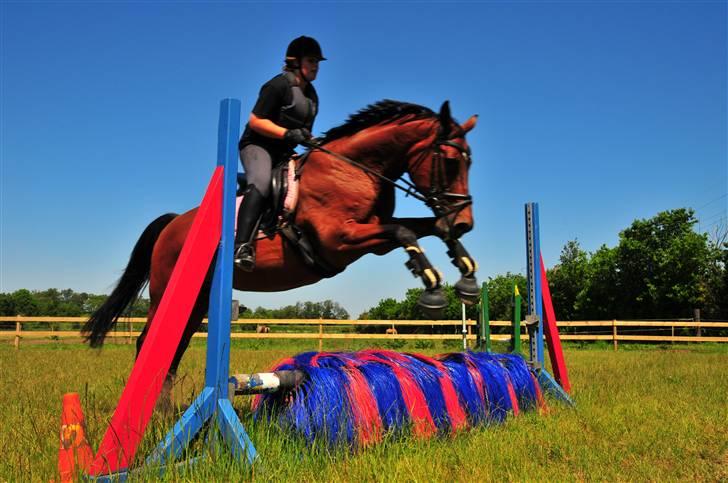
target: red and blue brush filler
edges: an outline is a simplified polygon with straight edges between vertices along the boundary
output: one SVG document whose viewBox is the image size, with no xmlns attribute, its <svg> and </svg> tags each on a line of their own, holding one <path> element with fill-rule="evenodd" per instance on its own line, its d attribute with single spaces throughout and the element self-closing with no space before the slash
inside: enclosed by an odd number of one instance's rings
<svg viewBox="0 0 728 483">
<path fill-rule="evenodd" d="M 524 359 L 520 355 L 476 352 L 446 354 L 434 357 L 381 350 L 367 350 L 357 352 L 303 353 L 275 365 L 273 373 L 232 376 L 231 383 L 237 394 L 261 392 L 252 404 L 257 416 L 276 420 L 280 426 L 302 436 L 309 442 L 323 439 L 334 445 L 344 443 L 354 446 L 366 446 L 380 441 L 386 433 L 400 434 L 410 430 L 418 437 L 451 434 L 474 426 L 504 421 L 509 413 L 517 415 L 519 411 L 545 407 L 539 383 Z"/>
<path fill-rule="evenodd" d="M 472 160 L 464 136 L 475 126 L 475 116 L 459 126 L 452 118 L 446 102 L 438 114 L 420 106 L 385 100 L 357 114 L 341 127 L 333 130 L 293 167 L 299 180 L 298 208 L 270 226 L 277 236 L 259 239 L 257 269 L 249 275 L 233 269 L 233 264 L 240 101 L 225 98 L 220 105 L 217 165 L 200 206 L 182 215 L 162 215 L 146 229 L 135 246 L 124 274 L 105 304 L 90 319 L 84 330 L 92 344 L 98 346 L 121 314 L 149 281 L 151 305 L 147 324 L 137 343 L 137 358 L 95 457 L 90 461 L 71 458 L 62 470 L 72 473 L 74 464 L 94 478 L 124 480 L 139 461 L 134 458 L 158 398 L 166 389 L 191 338 L 207 312 L 209 318 L 205 387 L 145 462 L 163 468 L 167 462 L 180 457 L 203 426 L 213 419 L 234 456 L 252 464 L 260 457 L 232 406 L 229 395 L 258 393 L 253 405 L 258 420 L 268 418 L 312 441 L 317 439 L 360 447 L 378 442 L 387 434 L 411 431 L 418 437 L 452 434 L 470 427 L 497 422 L 522 410 L 545 407 L 541 389 L 568 403 L 570 389 L 538 241 L 538 205 L 527 204 L 528 311 L 529 356 L 483 352 L 452 353 L 434 357 L 378 350 L 343 353 L 304 353 L 277 364 L 271 373 L 229 376 L 232 289 L 274 291 L 309 284 L 339 272 L 366 253 L 383 254 L 403 245 L 409 258 L 406 266 L 426 284 L 419 305 L 431 311 L 446 306 L 440 272 L 432 267 L 417 244 L 417 238 L 440 233 L 462 278 L 453 286 L 464 303 L 476 303 L 480 297 L 474 276 L 477 266 L 457 239 L 472 228 L 471 200 L 466 176 Z M 393 218 L 395 187 L 424 202 L 436 215 L 429 218 Z M 311 193 L 331 192 L 340 189 L 336 203 L 323 202 Z M 555 379 L 544 368 L 544 335 L 549 348 Z M 378 214 L 367 220 L 341 222 L 366 213 Z M 297 226 L 313 226 L 316 237 L 306 236 Z M 388 176 L 409 174 L 404 187 Z M 320 240 L 319 252 L 312 251 L 311 238 Z M 479 333 L 487 334 L 485 317 Z M 361 189 L 357 197 L 352 197 L 352 188 Z"/>
</svg>

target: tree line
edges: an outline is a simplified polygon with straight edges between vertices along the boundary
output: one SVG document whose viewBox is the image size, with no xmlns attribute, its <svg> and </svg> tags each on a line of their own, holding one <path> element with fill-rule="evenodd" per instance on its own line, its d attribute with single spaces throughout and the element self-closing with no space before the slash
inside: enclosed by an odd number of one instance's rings
<svg viewBox="0 0 728 483">
<path fill-rule="evenodd" d="M 5 316 L 21 315 L 26 316 L 58 316 L 63 317 L 88 316 L 104 303 L 108 296 L 83 292 L 79 293 L 69 289 L 61 290 L 54 288 L 41 291 L 31 291 L 24 288 L 11 293 L 0 293 L 0 315 Z M 241 306 L 239 318 L 256 319 L 311 319 L 315 318 L 334 319 L 348 319 L 350 314 L 338 303 L 331 300 L 327 300 L 319 302 L 300 302 L 275 309 L 260 307 L 253 309 Z M 140 296 L 124 315 L 133 317 L 146 317 L 149 307 L 149 299 Z"/>
<path fill-rule="evenodd" d="M 326 300 L 322 302 L 299 302 L 276 309 L 270 309 L 262 307 L 258 307 L 252 310 L 246 307 L 241 307 L 240 314 L 240 318 L 251 319 L 330 319 L 349 320 L 349 314 L 340 304 L 331 300 Z"/>
<path fill-rule="evenodd" d="M 0 293 L 0 315 L 7 316 L 19 315 L 26 316 L 48 316 L 71 317 L 89 315 L 102 305 L 108 296 L 83 292 L 76 292 L 71 289 L 60 289 L 53 288 L 41 291 L 31 291 L 24 288 L 11 293 Z M 146 316 L 149 306 L 149 300 L 145 298 L 138 298 L 126 315 L 131 316 Z"/>
</svg>

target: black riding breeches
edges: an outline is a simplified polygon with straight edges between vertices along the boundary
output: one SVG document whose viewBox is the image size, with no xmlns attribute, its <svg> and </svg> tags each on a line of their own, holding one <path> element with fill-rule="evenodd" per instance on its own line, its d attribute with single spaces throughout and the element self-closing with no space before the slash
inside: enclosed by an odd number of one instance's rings
<svg viewBox="0 0 728 483">
<path fill-rule="evenodd" d="M 282 155 L 272 156 L 270 152 L 261 146 L 253 144 L 247 144 L 240 152 L 240 156 L 245 172 L 248 185 L 254 185 L 265 198 L 268 198 L 270 194 L 272 171 L 273 166 L 284 160 L 288 156 Z"/>
</svg>

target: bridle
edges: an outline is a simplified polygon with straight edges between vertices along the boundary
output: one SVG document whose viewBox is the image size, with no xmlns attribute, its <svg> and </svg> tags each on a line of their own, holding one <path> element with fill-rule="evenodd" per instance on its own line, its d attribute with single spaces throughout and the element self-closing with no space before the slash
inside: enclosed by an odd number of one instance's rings
<svg viewBox="0 0 728 483">
<path fill-rule="evenodd" d="M 462 157 L 468 162 L 470 158 L 471 153 L 470 149 L 465 147 L 451 139 L 442 139 L 438 137 L 432 145 L 433 153 L 433 159 L 431 167 L 430 192 L 425 195 L 425 204 L 432 209 L 437 218 L 443 218 L 454 213 L 458 213 L 464 209 L 472 203 L 472 198 L 470 194 L 455 193 L 447 191 L 445 170 L 448 162 L 458 162 L 458 158 L 452 158 L 446 157 L 441 146 L 449 146 L 455 148 Z"/>
<path fill-rule="evenodd" d="M 470 194 L 455 193 L 447 191 L 445 170 L 448 162 L 457 162 L 458 158 L 450 158 L 445 156 L 442 146 L 449 146 L 454 148 L 468 161 L 471 153 L 470 149 L 456 142 L 451 138 L 443 138 L 439 132 L 437 137 L 427 150 L 423 151 L 414 163 L 415 167 L 424 160 L 428 152 L 432 152 L 432 167 L 430 177 L 430 190 L 424 193 L 413 183 L 401 176 L 394 180 L 375 171 L 369 167 L 338 153 L 332 151 L 315 142 L 310 142 L 303 144 L 310 149 L 318 150 L 348 163 L 404 192 L 406 196 L 410 196 L 421 201 L 430 208 L 438 219 L 444 218 L 461 211 L 472 204 L 472 198 Z M 448 221 L 449 228 L 451 228 L 455 217 Z M 405 185 L 398 184 L 398 180 Z"/>
</svg>

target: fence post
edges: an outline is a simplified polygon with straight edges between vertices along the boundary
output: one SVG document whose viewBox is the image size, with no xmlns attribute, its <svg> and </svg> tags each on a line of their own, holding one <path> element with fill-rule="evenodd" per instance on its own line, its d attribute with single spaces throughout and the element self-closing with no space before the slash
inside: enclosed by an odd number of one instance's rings
<svg viewBox="0 0 728 483">
<path fill-rule="evenodd" d="M 16 350 L 19 349 L 19 344 L 21 335 L 21 327 L 22 323 L 18 321 L 16 323 L 16 332 L 15 336 L 14 345 Z"/>
<path fill-rule="evenodd" d="M 132 330 L 133 328 L 131 318 L 129 318 L 128 321 L 128 344 L 132 344 Z"/>
<path fill-rule="evenodd" d="M 468 347 L 467 346 L 467 340 L 466 311 L 465 304 L 461 302 L 462 324 L 462 328 L 461 332 L 462 336 L 463 351 L 467 351 Z"/>
<path fill-rule="evenodd" d="M 471 319 L 468 319 L 467 331 L 467 335 L 470 336 L 471 336 L 472 332 L 471 321 L 472 323 Z M 468 341 L 468 346 L 470 346 L 470 344 Z"/>
<path fill-rule="evenodd" d="M 696 334 L 697 337 L 701 337 L 702 333 L 700 325 L 701 317 L 701 313 L 700 309 L 694 309 L 694 320 L 698 323 L 697 327 Z"/>
<path fill-rule="evenodd" d="M 322 318 L 320 318 L 319 329 L 319 346 L 318 348 L 319 352 L 323 352 L 323 329 Z"/>
<path fill-rule="evenodd" d="M 613 340 L 613 345 L 614 351 L 617 351 L 618 347 L 617 334 L 617 328 L 616 319 L 613 319 L 612 324 L 613 332 L 612 330 Z"/>
<path fill-rule="evenodd" d="M 483 281 L 481 289 L 480 318 L 480 328 L 481 344 L 477 350 L 489 352 L 491 351 L 491 341 L 489 313 L 489 307 L 487 283 Z"/>
</svg>

